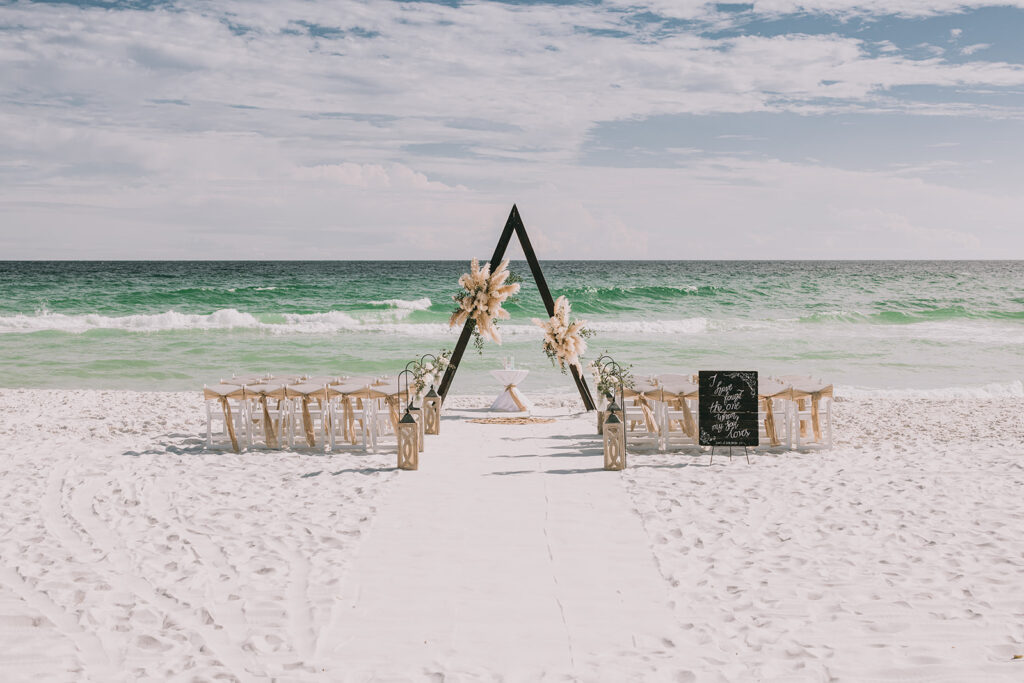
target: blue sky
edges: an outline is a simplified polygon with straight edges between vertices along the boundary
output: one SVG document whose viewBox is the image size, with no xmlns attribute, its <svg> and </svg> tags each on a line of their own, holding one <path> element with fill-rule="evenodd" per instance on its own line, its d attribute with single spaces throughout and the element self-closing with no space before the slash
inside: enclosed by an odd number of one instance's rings
<svg viewBox="0 0 1024 683">
<path fill-rule="evenodd" d="M 0 258 L 467 258 L 488 253 L 512 202 L 517 202 L 543 258 L 1024 258 L 1024 0 L 998 5 L 943 0 L 705 3 L 680 0 L 555 2 L 252 1 L 0 2 Z"/>
</svg>

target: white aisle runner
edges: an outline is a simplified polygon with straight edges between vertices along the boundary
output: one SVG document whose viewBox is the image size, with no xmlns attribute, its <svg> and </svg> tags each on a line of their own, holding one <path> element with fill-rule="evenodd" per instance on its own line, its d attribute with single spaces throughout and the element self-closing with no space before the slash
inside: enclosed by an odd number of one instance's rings
<svg viewBox="0 0 1024 683">
<path fill-rule="evenodd" d="M 386 497 L 347 577 L 330 625 L 317 642 L 317 663 L 349 680 L 401 680 L 435 674 L 470 678 L 502 676 L 507 680 L 534 680 L 543 675 L 568 674 L 586 679 L 625 680 L 659 671 L 671 653 L 672 618 L 665 581 L 658 572 L 649 543 L 616 472 L 604 472 L 596 438 L 585 435 L 595 422 L 592 414 L 573 419 L 565 416 L 554 423 L 512 426 L 468 423 L 464 418 L 444 420 L 440 436 L 429 437 L 417 472 L 402 472 Z"/>
</svg>

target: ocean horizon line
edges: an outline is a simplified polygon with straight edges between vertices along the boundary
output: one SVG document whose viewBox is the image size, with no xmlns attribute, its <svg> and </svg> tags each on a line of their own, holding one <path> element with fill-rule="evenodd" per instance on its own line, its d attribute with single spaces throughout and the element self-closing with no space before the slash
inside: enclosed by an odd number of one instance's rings
<svg viewBox="0 0 1024 683">
<path fill-rule="evenodd" d="M 297 259 L 293 258 L 259 259 L 184 258 L 178 259 L 142 258 L 78 259 L 0 259 L 0 264 L 29 263 L 233 263 L 390 263 L 394 262 L 417 263 L 462 263 L 476 258 L 486 262 L 486 257 L 471 257 L 467 258 L 425 259 L 401 258 L 323 259 Z M 600 263 L 813 263 L 817 264 L 836 263 L 1024 263 L 1024 257 L 1014 258 L 987 259 L 983 258 L 965 259 L 943 258 L 915 259 L 846 259 L 842 258 L 820 259 L 746 259 L 742 258 L 666 259 L 620 259 L 566 258 L 537 259 L 542 263 L 562 263 L 577 262 Z M 514 262 L 525 262 L 526 258 L 509 258 Z"/>
</svg>

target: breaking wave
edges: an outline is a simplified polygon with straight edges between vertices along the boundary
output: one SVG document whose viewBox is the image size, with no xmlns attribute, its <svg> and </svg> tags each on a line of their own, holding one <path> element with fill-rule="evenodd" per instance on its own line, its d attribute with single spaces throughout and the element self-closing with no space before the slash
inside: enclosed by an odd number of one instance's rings
<svg viewBox="0 0 1024 683">
<path fill-rule="evenodd" d="M 409 335 L 440 336 L 459 333 L 442 322 L 409 323 L 375 317 L 360 318 L 341 311 L 310 313 L 292 313 L 258 316 L 229 307 L 206 314 L 194 314 L 171 311 L 155 314 L 139 314 L 123 316 L 110 316 L 99 314 L 72 315 L 41 310 L 32 315 L 19 314 L 0 317 L 0 334 L 29 333 L 49 331 L 79 334 L 95 330 L 117 330 L 127 332 L 152 333 L 168 331 L 255 330 L 278 334 L 296 333 L 371 332 Z M 618 321 L 594 322 L 588 325 L 598 333 L 637 335 L 701 334 L 710 330 L 707 318 L 688 318 L 677 320 Z M 540 330 L 531 324 L 519 323 L 500 325 L 503 336 L 540 336 Z M 425 310 L 431 305 L 428 298 L 411 301 L 395 300 L 386 303 L 395 311 Z"/>
<path fill-rule="evenodd" d="M 1024 320 L 1024 311 L 1010 310 L 973 310 L 960 306 L 953 307 L 925 308 L 917 310 L 886 310 L 867 313 L 859 311 L 836 310 L 818 312 L 799 318 L 800 323 L 832 323 L 837 322 L 887 324 L 911 324 L 927 322 L 962 320 Z"/>
<path fill-rule="evenodd" d="M 369 304 L 371 305 L 402 310 L 416 311 L 419 310 L 429 310 L 432 304 L 431 300 L 426 297 L 414 300 L 392 299 L 377 301 L 370 301 Z"/>
</svg>

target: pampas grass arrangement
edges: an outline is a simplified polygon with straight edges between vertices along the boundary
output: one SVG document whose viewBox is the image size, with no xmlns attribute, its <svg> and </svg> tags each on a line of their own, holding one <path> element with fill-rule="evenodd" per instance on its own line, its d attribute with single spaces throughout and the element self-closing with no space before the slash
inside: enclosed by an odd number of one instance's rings
<svg viewBox="0 0 1024 683">
<path fill-rule="evenodd" d="M 471 318 L 475 323 L 474 334 L 480 337 L 486 336 L 500 345 L 502 340 L 496 321 L 510 319 L 509 313 L 501 305 L 510 297 L 516 294 L 520 288 L 520 282 L 509 282 L 508 258 L 502 261 L 495 272 L 491 274 L 491 263 L 480 269 L 478 259 L 472 259 L 470 272 L 462 275 L 459 279 L 459 285 L 465 290 L 452 297 L 458 307 L 452 314 L 449 321 L 450 328 L 464 323 Z"/>
<path fill-rule="evenodd" d="M 571 305 L 564 296 L 559 296 L 554 305 L 554 314 L 546 321 L 534 318 L 532 322 L 544 331 L 543 351 L 564 374 L 568 367 L 575 366 L 578 371 L 582 371 L 580 360 L 587 348 L 586 339 L 593 335 L 593 331 L 587 328 L 584 320 L 570 321 Z"/>
</svg>

